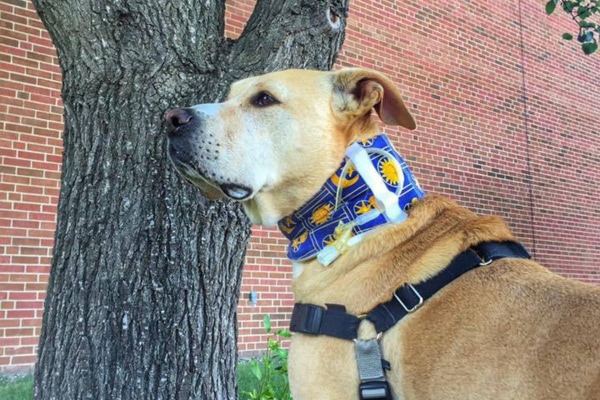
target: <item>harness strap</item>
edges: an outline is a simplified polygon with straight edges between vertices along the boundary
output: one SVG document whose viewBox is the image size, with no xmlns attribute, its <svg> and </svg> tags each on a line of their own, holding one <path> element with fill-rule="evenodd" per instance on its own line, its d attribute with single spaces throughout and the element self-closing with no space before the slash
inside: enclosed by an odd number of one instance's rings
<svg viewBox="0 0 600 400">
<path fill-rule="evenodd" d="M 317 305 L 296 303 L 292 314 L 290 331 L 315 335 L 325 335 L 345 339 L 356 339 L 358 327 L 362 318 L 366 318 L 375 325 L 377 332 L 385 332 L 407 315 L 417 309 L 426 301 L 451 282 L 472 269 L 490 264 L 494 260 L 502 258 L 530 258 L 529 252 L 518 242 L 485 242 L 472 247 L 456 256 L 446 268 L 436 275 L 421 283 L 415 285 L 405 284 L 395 291 L 391 300 L 376 307 L 365 316 L 360 318 L 347 313 L 344 306 L 327 304 L 325 308 Z"/>
<path fill-rule="evenodd" d="M 359 391 L 360 399 L 385 400 L 391 400 L 391 395 L 389 386 L 386 379 L 382 364 L 381 348 L 377 339 L 371 339 L 367 340 L 355 340 L 355 352 L 357 363 L 360 382 Z"/>
<path fill-rule="evenodd" d="M 358 317 L 347 313 L 344 306 L 327 304 L 327 308 L 311 304 L 305 304 L 295 303 L 290 323 L 290 331 L 315 335 L 325 335 L 349 340 L 356 339 L 358 327 L 361 321 Z"/>
<path fill-rule="evenodd" d="M 486 242 L 471 248 L 455 257 L 447 268 L 443 270 L 438 274 L 419 284 L 415 285 L 406 284 L 397 289 L 392 299 L 380 305 L 367 314 L 367 318 L 375 325 L 377 332 L 383 332 L 389 329 L 405 316 L 419 308 L 425 300 L 430 298 L 447 285 L 465 273 L 478 267 L 487 265 L 496 259 L 509 257 L 518 258 L 530 258 L 529 254 L 521 244 L 516 242 Z"/>
</svg>

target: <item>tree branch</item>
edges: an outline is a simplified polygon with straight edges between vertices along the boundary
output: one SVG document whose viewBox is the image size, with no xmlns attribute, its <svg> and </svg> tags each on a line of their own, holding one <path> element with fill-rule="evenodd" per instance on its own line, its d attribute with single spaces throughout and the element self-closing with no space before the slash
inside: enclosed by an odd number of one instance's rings
<svg viewBox="0 0 600 400">
<path fill-rule="evenodd" d="M 58 51 L 63 69 L 66 73 L 77 67 L 79 76 L 103 76 L 108 79 L 115 79 L 120 75 L 113 67 L 141 69 L 148 67 L 149 54 L 156 63 L 172 63 L 204 73 L 214 71 L 218 50 L 224 40 L 224 0 L 184 0 L 180 1 L 160 0 L 147 1 L 135 0 L 98 0 L 78 1 L 68 0 L 68 6 L 48 0 L 33 0 L 34 5 L 49 32 Z M 85 66 L 76 66 L 82 59 L 95 61 Z M 119 62 L 114 64 L 113 54 L 118 54 Z"/>
<path fill-rule="evenodd" d="M 266 72 L 289 68 L 331 69 L 345 36 L 346 16 L 349 0 L 284 0 L 259 0 L 239 40 L 233 45 L 227 62 L 232 80 L 246 77 L 251 71 L 262 70 Z"/>
</svg>

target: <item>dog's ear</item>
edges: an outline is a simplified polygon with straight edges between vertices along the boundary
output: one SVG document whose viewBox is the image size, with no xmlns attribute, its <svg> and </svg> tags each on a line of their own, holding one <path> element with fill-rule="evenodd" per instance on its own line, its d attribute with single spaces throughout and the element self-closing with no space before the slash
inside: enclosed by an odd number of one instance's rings
<svg viewBox="0 0 600 400">
<path fill-rule="evenodd" d="M 390 125 L 399 125 L 411 130 L 416 129 L 416 122 L 404 104 L 400 93 L 392 81 L 384 75 L 378 72 L 366 69 L 350 68 L 334 73 L 333 89 L 334 93 L 334 105 L 340 112 L 349 112 L 358 116 L 364 115 L 374 108 L 383 122 Z"/>
</svg>

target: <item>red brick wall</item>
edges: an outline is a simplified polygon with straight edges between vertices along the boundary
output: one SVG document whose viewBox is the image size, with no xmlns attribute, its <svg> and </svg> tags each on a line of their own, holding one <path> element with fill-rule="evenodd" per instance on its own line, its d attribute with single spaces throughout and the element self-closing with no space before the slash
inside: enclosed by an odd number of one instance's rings
<svg viewBox="0 0 600 400">
<path fill-rule="evenodd" d="M 61 76 L 53 46 L 31 3 L 20 0 L 1 0 L 0 5 L 0 371 L 7 366 L 27 366 L 34 363 L 52 251 L 59 187 L 62 146 L 62 109 L 60 96 Z"/>
<path fill-rule="evenodd" d="M 418 6 L 413 2 L 352 0 L 346 41 L 338 62 L 339 66 L 365 66 L 385 72 L 399 85 L 420 126 L 415 132 L 387 129 L 427 191 L 445 193 L 478 212 L 504 215 L 519 237 L 542 263 L 563 275 L 599 284 L 600 280 L 596 259 L 600 258 L 600 212 L 598 186 L 600 176 L 599 121 L 600 100 L 598 96 L 600 55 L 584 57 L 574 43 L 561 41 L 560 35 L 575 28 L 566 16 L 545 17 L 542 0 L 501 1 L 451 0 Z M 20 0 L 0 0 L 0 370 L 32 366 L 50 261 L 58 191 L 61 145 L 60 73 L 54 50 L 30 3 Z M 285 243 L 277 231 L 256 226 L 248 251 L 239 310 L 239 349 L 244 356 L 264 349 L 262 316 L 270 312 L 276 327 L 285 326 L 293 303 L 290 288 L 291 268 L 284 255 Z M 227 13 L 229 37 L 238 37 L 252 9 L 253 1 L 229 1 Z M 259 299 L 255 306 L 248 301 L 248 292 L 256 291 Z M 526 48 L 521 55 L 521 32 Z M 523 30 L 519 23 L 519 15 L 523 15 Z"/>
</svg>

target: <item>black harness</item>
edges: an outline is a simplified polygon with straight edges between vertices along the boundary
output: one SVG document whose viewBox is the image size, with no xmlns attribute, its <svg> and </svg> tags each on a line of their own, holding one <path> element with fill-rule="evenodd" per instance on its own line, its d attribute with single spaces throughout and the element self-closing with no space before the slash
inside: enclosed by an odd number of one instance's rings
<svg viewBox="0 0 600 400">
<path fill-rule="evenodd" d="M 364 316 L 357 316 L 347 313 L 344 305 L 328 304 L 324 307 L 311 304 L 302 304 L 298 303 L 294 305 L 290 326 L 290 331 L 312 335 L 325 335 L 343 339 L 352 340 L 357 339 L 359 325 L 364 318 L 374 324 L 378 336 L 392 327 L 403 318 L 416 310 L 427 300 L 433 296 L 444 287 L 465 273 L 478 267 L 489 265 L 495 260 L 503 258 L 530 258 L 529 252 L 519 243 L 508 241 L 506 242 L 485 242 L 472 247 L 457 255 L 450 264 L 436 275 L 416 285 L 404 284 L 395 291 L 391 300 L 385 303 L 380 304 Z M 374 382 L 361 380 L 360 391 L 360 399 L 387 400 L 392 398 L 389 387 L 385 379 Z"/>
</svg>

